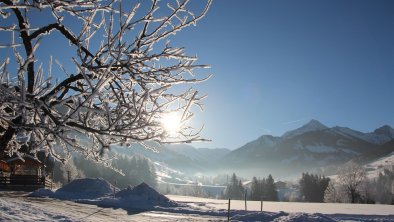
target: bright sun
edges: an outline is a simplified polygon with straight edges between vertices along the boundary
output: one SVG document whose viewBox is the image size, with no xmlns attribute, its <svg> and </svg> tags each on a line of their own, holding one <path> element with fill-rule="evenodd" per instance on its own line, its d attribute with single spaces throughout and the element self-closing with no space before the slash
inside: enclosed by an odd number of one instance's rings
<svg viewBox="0 0 394 222">
<path fill-rule="evenodd" d="M 171 134 L 175 134 L 180 130 L 181 124 L 181 118 L 177 113 L 173 112 L 169 113 L 168 113 L 162 116 L 161 123 L 164 128 L 167 132 Z"/>
</svg>

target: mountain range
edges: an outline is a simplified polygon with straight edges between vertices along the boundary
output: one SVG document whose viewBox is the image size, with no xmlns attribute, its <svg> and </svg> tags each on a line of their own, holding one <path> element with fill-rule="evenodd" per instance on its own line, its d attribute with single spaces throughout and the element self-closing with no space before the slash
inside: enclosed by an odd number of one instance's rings
<svg viewBox="0 0 394 222">
<path fill-rule="evenodd" d="M 368 161 L 372 161 L 394 152 L 394 130 L 389 126 L 385 125 L 369 133 L 364 133 L 345 127 L 338 126 L 330 128 L 316 120 L 312 120 L 300 128 L 287 132 L 278 138 L 270 135 L 264 135 L 257 139 L 248 143 L 224 156 L 221 161 L 220 165 L 221 169 L 237 169 L 247 175 L 272 173 L 286 177 L 302 172 L 309 171 L 321 172 L 327 174 L 334 173 L 329 170 L 336 171 L 336 167 L 350 160 L 354 160 L 363 164 Z"/>
<path fill-rule="evenodd" d="M 264 135 L 234 150 L 222 149 L 213 149 L 195 148 L 189 145 L 155 145 L 156 153 L 137 145 L 131 149 L 118 149 L 128 155 L 142 155 L 154 161 L 164 163 L 173 168 L 190 173 L 202 172 L 206 174 L 229 173 L 235 172 L 244 176 L 264 176 L 271 174 L 281 177 L 289 177 L 297 175 L 303 172 L 318 172 L 326 174 L 334 173 L 337 167 L 350 160 L 354 160 L 362 164 L 377 160 L 394 152 L 394 129 L 387 125 L 378 128 L 372 132 L 365 133 L 345 127 L 334 126 L 330 128 L 316 120 L 311 121 L 297 129 L 287 132 L 280 136 Z"/>
</svg>

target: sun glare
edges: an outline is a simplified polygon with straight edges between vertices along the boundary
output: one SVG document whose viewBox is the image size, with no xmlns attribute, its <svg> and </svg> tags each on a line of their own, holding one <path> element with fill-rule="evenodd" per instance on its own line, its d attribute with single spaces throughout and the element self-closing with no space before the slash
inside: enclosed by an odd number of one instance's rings
<svg viewBox="0 0 394 222">
<path fill-rule="evenodd" d="M 162 125 L 167 132 L 171 134 L 175 134 L 176 133 L 180 130 L 181 124 L 181 116 L 174 112 L 164 114 L 161 120 Z"/>
</svg>

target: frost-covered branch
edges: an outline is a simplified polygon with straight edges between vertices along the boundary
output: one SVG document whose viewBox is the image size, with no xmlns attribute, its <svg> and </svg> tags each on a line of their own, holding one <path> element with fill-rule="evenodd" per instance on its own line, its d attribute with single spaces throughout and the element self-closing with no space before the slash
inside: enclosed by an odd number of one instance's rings
<svg viewBox="0 0 394 222">
<path fill-rule="evenodd" d="M 0 28 L 0 32 L 3 37 L 0 50 L 4 50 L 0 57 L 0 156 L 44 150 L 63 161 L 73 151 L 81 152 L 87 157 L 102 161 L 104 152 L 114 144 L 129 144 L 148 141 L 163 143 L 191 142 L 205 140 L 199 136 L 200 131 L 193 128 L 190 123 L 195 107 L 202 108 L 202 96 L 194 89 L 185 85 L 204 81 L 211 76 L 201 76 L 195 71 L 209 66 L 196 64 L 197 57 L 186 55 L 184 48 L 171 46 L 169 37 L 186 27 L 193 25 L 207 13 L 212 0 L 207 0 L 200 10 L 191 10 L 190 0 L 158 1 L 144 1 L 131 6 L 120 1 L 22 1 L 0 0 L 0 13 L 3 17 L 5 26 Z M 51 39 L 55 32 L 56 36 L 56 44 L 64 44 L 68 52 L 73 52 L 71 56 L 65 57 L 55 49 L 49 59 L 38 53 Z M 162 124 L 163 115 L 176 111 L 181 117 L 180 127 L 175 136 L 170 134 Z M 37 14 L 45 18 L 47 25 L 35 21 Z M 52 67 L 53 56 L 59 67 Z"/>
</svg>

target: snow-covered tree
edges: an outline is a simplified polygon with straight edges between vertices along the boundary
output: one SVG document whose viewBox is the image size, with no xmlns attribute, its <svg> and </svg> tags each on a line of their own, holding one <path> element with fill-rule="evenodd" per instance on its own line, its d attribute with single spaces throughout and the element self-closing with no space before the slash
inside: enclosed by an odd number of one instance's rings
<svg viewBox="0 0 394 222">
<path fill-rule="evenodd" d="M 324 193 L 324 202 L 329 203 L 346 203 L 350 202 L 350 200 L 343 186 L 342 186 L 334 180 L 330 180 L 326 189 Z"/>
<path fill-rule="evenodd" d="M 119 0 L 106 1 L 94 0 L 86 1 L 0 0 L 0 37 L 0 156 L 18 154 L 24 146 L 31 153 L 43 150 L 60 160 L 64 160 L 73 151 L 79 151 L 89 158 L 103 161 L 105 152 L 113 144 L 123 144 L 142 143 L 146 141 L 156 141 L 161 143 L 188 142 L 203 140 L 199 134 L 200 130 L 193 127 L 190 121 L 197 108 L 202 108 L 202 96 L 188 84 L 206 80 L 210 75 L 201 76 L 196 70 L 208 66 L 196 64 L 197 57 L 186 55 L 184 48 L 171 46 L 169 37 L 177 33 L 184 28 L 196 24 L 207 12 L 212 0 L 199 1 L 191 7 L 190 0 L 149 1 L 123 2 Z M 176 132 L 169 132 L 162 123 L 167 114 L 177 115 Z"/>
<path fill-rule="evenodd" d="M 338 170 L 338 183 L 341 184 L 347 195 L 351 203 L 355 203 L 360 200 L 361 196 L 361 190 L 363 182 L 365 182 L 366 178 L 366 172 L 364 168 L 356 163 L 352 161 L 350 161 Z"/>
<path fill-rule="evenodd" d="M 376 202 L 384 204 L 394 204 L 394 167 L 393 165 L 390 167 L 384 168 L 379 174 L 378 178 L 376 179 L 375 184 L 373 187 L 375 188 L 375 198 Z"/>
</svg>

